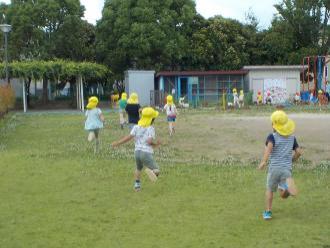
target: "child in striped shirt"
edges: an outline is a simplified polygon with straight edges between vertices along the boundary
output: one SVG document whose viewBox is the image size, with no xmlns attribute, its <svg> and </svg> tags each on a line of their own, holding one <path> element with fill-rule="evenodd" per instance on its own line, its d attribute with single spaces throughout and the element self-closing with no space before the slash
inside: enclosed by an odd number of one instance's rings
<svg viewBox="0 0 330 248">
<path fill-rule="evenodd" d="M 265 167 L 269 157 L 270 162 L 269 164 L 267 178 L 266 201 L 266 208 L 263 214 L 263 219 L 268 220 L 272 218 L 272 207 L 273 193 L 279 190 L 281 198 L 286 198 L 291 195 L 294 196 L 298 194 L 292 176 L 292 162 L 299 158 L 301 154 L 301 150 L 293 133 L 295 129 L 295 123 L 289 119 L 285 112 L 281 110 L 276 110 L 271 116 L 272 125 L 274 132 L 267 137 L 265 150 L 263 158 L 258 168 L 261 170 Z"/>
</svg>

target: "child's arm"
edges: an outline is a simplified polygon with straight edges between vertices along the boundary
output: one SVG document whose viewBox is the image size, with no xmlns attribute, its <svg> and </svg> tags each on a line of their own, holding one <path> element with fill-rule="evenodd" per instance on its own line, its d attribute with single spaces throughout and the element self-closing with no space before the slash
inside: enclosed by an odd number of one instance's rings
<svg viewBox="0 0 330 248">
<path fill-rule="evenodd" d="M 104 115 L 101 113 L 99 116 L 101 121 L 104 122 L 105 120 Z"/>
<path fill-rule="evenodd" d="M 258 167 L 259 170 L 261 170 L 265 167 L 268 160 L 269 156 L 272 151 L 273 147 L 273 143 L 272 142 L 268 142 L 267 146 L 265 148 L 263 158 L 260 163 Z"/>
<path fill-rule="evenodd" d="M 302 154 L 302 149 L 299 147 L 297 147 L 294 151 L 293 158 L 292 156 L 292 161 L 295 162 Z"/>
<path fill-rule="evenodd" d="M 158 148 L 156 147 L 160 146 L 161 143 L 160 140 L 154 141 L 154 139 L 152 138 L 148 138 L 147 143 L 154 148 Z"/>
<path fill-rule="evenodd" d="M 133 135 L 129 135 L 127 136 L 126 136 L 119 140 L 112 143 L 112 147 L 116 147 L 129 141 L 135 137 Z"/>
</svg>

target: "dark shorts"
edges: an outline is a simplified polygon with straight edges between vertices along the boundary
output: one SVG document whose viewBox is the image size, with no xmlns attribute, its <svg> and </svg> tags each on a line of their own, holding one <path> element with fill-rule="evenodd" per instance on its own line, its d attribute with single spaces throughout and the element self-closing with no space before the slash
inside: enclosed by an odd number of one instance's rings
<svg viewBox="0 0 330 248">
<path fill-rule="evenodd" d="M 167 119 L 168 122 L 175 122 L 176 121 L 176 117 L 172 117 L 168 116 Z"/>
</svg>

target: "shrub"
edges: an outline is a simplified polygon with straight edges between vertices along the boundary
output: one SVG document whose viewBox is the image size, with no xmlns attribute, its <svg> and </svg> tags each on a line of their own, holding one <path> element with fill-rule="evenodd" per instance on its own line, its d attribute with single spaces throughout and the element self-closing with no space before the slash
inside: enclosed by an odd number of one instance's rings
<svg viewBox="0 0 330 248">
<path fill-rule="evenodd" d="M 9 85 L 0 85 L 0 113 L 7 113 L 9 109 L 14 107 L 15 103 L 15 93 L 11 86 Z"/>
</svg>

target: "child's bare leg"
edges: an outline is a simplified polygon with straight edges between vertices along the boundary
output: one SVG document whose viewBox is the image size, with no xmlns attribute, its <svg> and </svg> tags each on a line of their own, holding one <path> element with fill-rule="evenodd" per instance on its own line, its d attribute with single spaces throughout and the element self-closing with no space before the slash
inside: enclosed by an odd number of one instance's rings
<svg viewBox="0 0 330 248">
<path fill-rule="evenodd" d="M 171 136 L 172 134 L 172 122 L 167 123 L 169 124 L 169 132 Z"/>
<path fill-rule="evenodd" d="M 99 135 L 99 131 L 97 130 L 94 131 L 95 137 L 95 144 L 94 153 L 97 153 L 99 150 L 99 138 L 98 140 Z"/>
<path fill-rule="evenodd" d="M 94 140 L 95 138 L 95 133 L 92 131 L 90 131 L 88 135 L 88 141 L 90 142 Z"/>
<path fill-rule="evenodd" d="M 287 178 L 286 181 L 286 182 L 288 186 L 288 192 L 291 194 L 289 195 L 296 196 L 298 193 L 298 191 L 295 185 L 293 178 L 289 177 L 291 178 Z"/>
<path fill-rule="evenodd" d="M 284 190 L 280 189 L 279 192 L 281 198 L 285 199 L 289 197 L 290 195 L 291 194 L 287 191 L 289 190 Z"/>
<path fill-rule="evenodd" d="M 120 113 L 119 116 L 120 114 L 120 124 L 122 130 L 124 128 L 125 120 L 124 113 Z"/>
<path fill-rule="evenodd" d="M 273 192 L 269 190 L 267 190 L 266 193 L 266 202 L 265 200 L 266 211 L 271 211 L 272 207 L 273 196 Z"/>
<path fill-rule="evenodd" d="M 134 177 L 135 175 L 135 179 L 136 181 L 140 181 L 141 175 L 141 171 L 140 171 L 136 169 L 135 172 Z"/>
</svg>

